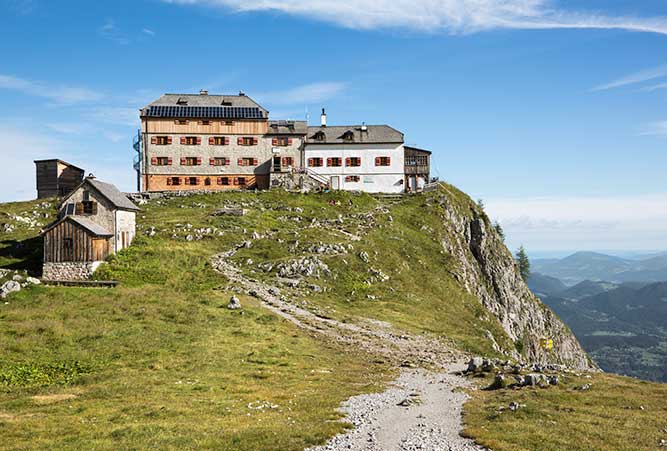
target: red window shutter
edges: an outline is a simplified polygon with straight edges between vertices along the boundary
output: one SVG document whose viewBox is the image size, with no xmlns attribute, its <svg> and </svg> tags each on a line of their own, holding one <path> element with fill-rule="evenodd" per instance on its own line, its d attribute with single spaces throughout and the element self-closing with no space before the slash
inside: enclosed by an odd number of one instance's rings
<svg viewBox="0 0 667 451">
<path fill-rule="evenodd" d="M 225 163 L 223 164 L 227 165 L 231 165 L 231 159 L 229 158 L 225 158 Z"/>
<path fill-rule="evenodd" d="M 185 145 L 186 143 L 186 139 L 185 137 L 181 137 L 180 139 L 180 143 L 181 145 Z"/>
<path fill-rule="evenodd" d="M 346 166 L 351 166 L 351 158 L 346 158 L 345 163 Z"/>
<path fill-rule="evenodd" d="M 313 166 L 313 158 L 309 158 L 308 161 L 308 166 L 311 167 Z"/>
<path fill-rule="evenodd" d="M 239 158 L 237 162 L 238 166 L 244 166 L 244 160 L 241 158 Z"/>
<path fill-rule="evenodd" d="M 215 158 L 210 158 L 209 163 L 212 166 L 214 166 L 216 162 Z"/>
<path fill-rule="evenodd" d="M 222 179 L 221 177 L 217 177 L 216 180 L 217 185 L 222 185 Z"/>
<path fill-rule="evenodd" d="M 258 138 L 254 137 L 253 138 L 253 145 L 257 145 L 258 143 Z"/>
<path fill-rule="evenodd" d="M 331 166 L 332 164 L 332 158 L 327 158 L 327 166 Z"/>
<path fill-rule="evenodd" d="M 209 145 L 215 145 L 215 138 L 213 137 L 209 137 Z"/>
<path fill-rule="evenodd" d="M 173 178 L 169 177 L 167 179 L 167 185 L 172 185 L 172 179 Z"/>
<path fill-rule="evenodd" d="M 157 159 L 156 157 L 152 157 L 151 160 L 151 165 L 157 165 Z"/>
<path fill-rule="evenodd" d="M 196 139 L 196 143 L 197 145 L 201 145 L 201 137 L 197 137 Z"/>
<path fill-rule="evenodd" d="M 278 144 L 278 138 L 273 138 L 272 140 L 272 144 L 273 146 L 277 146 Z"/>
<path fill-rule="evenodd" d="M 189 185 L 190 183 L 190 179 L 189 177 L 185 177 L 185 185 Z"/>
<path fill-rule="evenodd" d="M 181 166 L 182 165 L 186 165 L 187 163 L 187 161 L 185 157 L 182 157 L 180 161 Z"/>
<path fill-rule="evenodd" d="M 238 145 L 243 145 L 243 139 L 242 137 L 238 137 L 237 142 Z"/>
<path fill-rule="evenodd" d="M 380 157 L 376 157 L 375 160 L 375 166 L 380 166 L 381 162 L 381 158 Z"/>
<path fill-rule="evenodd" d="M 293 140 L 294 139 L 290 138 L 288 140 L 288 145 L 292 146 L 291 145 L 293 144 Z"/>
<path fill-rule="evenodd" d="M 194 184 L 194 185 L 198 185 L 199 183 L 199 179 L 200 178 L 197 177 L 193 178 Z"/>
<path fill-rule="evenodd" d="M 172 158 L 170 157 L 169 156 L 167 164 L 171 166 L 172 164 Z"/>
<path fill-rule="evenodd" d="M 238 185 L 238 178 L 235 177 L 233 181 L 234 186 L 235 185 Z"/>
<path fill-rule="evenodd" d="M 388 167 L 391 163 L 391 157 L 386 157 L 386 164 Z"/>
<path fill-rule="evenodd" d="M 230 139 L 229 137 L 225 137 L 224 139 L 224 143 L 225 145 L 229 145 L 230 143 Z"/>
<path fill-rule="evenodd" d="M 167 138 L 167 144 L 171 145 L 172 143 L 172 138 L 173 137 L 169 136 Z"/>
<path fill-rule="evenodd" d="M 197 165 L 201 165 L 202 163 L 202 159 L 201 157 L 197 157 L 196 163 Z"/>
<path fill-rule="evenodd" d="M 253 160 L 253 165 L 256 166 L 258 165 L 258 160 L 259 159 L 255 158 Z"/>
<path fill-rule="evenodd" d="M 153 136 L 152 138 L 151 136 L 151 144 L 157 144 L 157 137 Z"/>
</svg>

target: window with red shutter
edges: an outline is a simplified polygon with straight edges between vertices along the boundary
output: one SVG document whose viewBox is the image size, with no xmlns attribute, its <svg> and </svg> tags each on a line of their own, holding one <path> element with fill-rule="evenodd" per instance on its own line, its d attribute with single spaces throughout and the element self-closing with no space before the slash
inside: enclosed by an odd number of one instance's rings
<svg viewBox="0 0 667 451">
<path fill-rule="evenodd" d="M 158 137 L 155 136 L 151 137 L 151 144 L 157 144 L 157 138 Z"/>
<path fill-rule="evenodd" d="M 215 137 L 209 137 L 209 145 L 215 145 Z"/>
<path fill-rule="evenodd" d="M 196 165 L 201 165 L 202 163 L 202 159 L 201 157 L 197 157 L 196 160 Z"/>
<path fill-rule="evenodd" d="M 332 158 L 327 158 L 327 166 L 332 166 Z"/>
<path fill-rule="evenodd" d="M 272 145 L 274 146 L 278 146 L 278 138 L 273 138 L 272 141 Z"/>
<path fill-rule="evenodd" d="M 201 145 L 201 137 L 197 137 L 196 140 L 196 145 Z"/>
<path fill-rule="evenodd" d="M 230 139 L 229 137 L 225 137 L 224 140 L 224 145 L 229 145 L 230 143 Z"/>
<path fill-rule="evenodd" d="M 386 165 L 389 166 L 390 166 L 391 162 L 391 157 L 386 157 Z"/>
<path fill-rule="evenodd" d="M 169 136 L 167 138 L 167 144 L 170 145 L 172 144 L 172 138 L 173 137 Z"/>
<path fill-rule="evenodd" d="M 258 145 L 258 138 L 254 137 L 253 138 L 253 145 Z"/>
<path fill-rule="evenodd" d="M 167 185 L 172 185 L 172 179 L 173 178 L 169 177 L 167 179 Z"/>
<path fill-rule="evenodd" d="M 351 166 L 351 158 L 346 158 L 345 161 L 345 166 L 349 166 L 347 167 Z"/>
<path fill-rule="evenodd" d="M 293 143 L 293 140 L 294 139 L 290 138 L 288 140 L 288 144 L 290 147 Z"/>
<path fill-rule="evenodd" d="M 151 165 L 157 165 L 157 159 L 158 161 L 157 157 L 152 157 L 151 160 Z"/>
<path fill-rule="evenodd" d="M 186 138 L 187 137 L 181 137 L 180 139 L 180 143 L 181 145 L 185 145 L 187 141 Z"/>
<path fill-rule="evenodd" d="M 216 159 L 214 158 L 210 158 L 209 163 L 212 166 L 216 165 Z"/>
<path fill-rule="evenodd" d="M 189 177 L 185 177 L 185 185 L 189 185 L 190 183 L 190 179 Z"/>
<path fill-rule="evenodd" d="M 171 157 L 170 156 L 167 160 L 167 164 L 171 166 L 173 161 Z"/>
<path fill-rule="evenodd" d="M 255 158 L 253 160 L 253 165 L 256 166 L 258 165 L 258 160 L 259 159 Z"/>
<path fill-rule="evenodd" d="M 244 140 L 243 137 L 238 137 L 237 142 L 238 145 L 242 145 L 244 144 Z"/>
<path fill-rule="evenodd" d="M 314 158 L 313 160 L 313 158 L 309 158 L 308 161 L 308 165 L 309 167 L 313 167 Z"/>
<path fill-rule="evenodd" d="M 238 166 L 244 166 L 244 162 L 243 158 L 239 158 L 237 162 Z"/>
<path fill-rule="evenodd" d="M 187 159 L 184 157 L 183 156 L 180 160 L 180 164 L 182 165 L 186 165 L 187 163 Z"/>
</svg>

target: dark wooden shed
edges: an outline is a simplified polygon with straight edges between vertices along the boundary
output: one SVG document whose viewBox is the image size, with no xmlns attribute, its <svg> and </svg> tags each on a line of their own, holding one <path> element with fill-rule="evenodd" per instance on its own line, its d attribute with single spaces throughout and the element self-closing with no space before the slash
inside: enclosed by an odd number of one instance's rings
<svg viewBox="0 0 667 451">
<path fill-rule="evenodd" d="M 58 159 L 49 159 L 47 160 L 38 160 L 34 161 L 36 168 L 36 186 L 38 194 L 38 199 L 49 197 L 61 197 L 68 194 L 81 183 L 84 177 L 84 170 L 66 162 Z"/>
<path fill-rule="evenodd" d="M 114 235 L 97 224 L 85 218 L 70 216 L 66 216 L 55 223 L 46 228 L 42 233 L 44 240 L 44 263 L 80 262 L 103 262 L 110 254 L 110 238 Z"/>
</svg>

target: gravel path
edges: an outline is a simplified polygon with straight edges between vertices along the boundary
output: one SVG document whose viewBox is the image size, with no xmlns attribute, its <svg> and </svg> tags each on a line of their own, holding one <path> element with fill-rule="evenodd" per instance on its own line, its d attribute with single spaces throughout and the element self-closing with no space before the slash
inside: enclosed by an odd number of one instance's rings
<svg viewBox="0 0 667 451">
<path fill-rule="evenodd" d="M 389 324 L 376 321 L 359 319 L 356 323 L 344 323 L 317 315 L 280 295 L 275 287 L 247 277 L 230 259 L 234 250 L 211 258 L 213 268 L 227 277 L 232 285 L 241 288 L 261 300 L 266 308 L 305 330 L 346 344 L 375 355 L 382 355 L 398 366 L 440 368 L 434 372 L 421 369 L 404 369 L 398 379 L 383 393 L 356 396 L 346 401 L 340 410 L 348 416 L 344 419 L 355 427 L 350 432 L 335 437 L 322 447 L 312 448 L 307 451 L 474 451 L 485 450 L 460 436 L 462 407 L 468 396 L 458 388 L 470 387 L 469 382 L 458 374 L 465 367 L 461 363 L 463 356 L 435 338 L 397 333 Z"/>
<path fill-rule="evenodd" d="M 382 393 L 356 396 L 346 401 L 340 410 L 348 416 L 344 419 L 355 427 L 350 432 L 333 437 L 326 445 L 306 450 L 314 451 L 480 451 L 485 449 L 460 436 L 462 406 L 468 396 L 456 388 L 469 386 L 468 380 L 454 373 L 464 368 L 459 364 L 452 364 L 447 372 L 437 373 L 419 369 L 404 370 L 388 390 Z"/>
</svg>

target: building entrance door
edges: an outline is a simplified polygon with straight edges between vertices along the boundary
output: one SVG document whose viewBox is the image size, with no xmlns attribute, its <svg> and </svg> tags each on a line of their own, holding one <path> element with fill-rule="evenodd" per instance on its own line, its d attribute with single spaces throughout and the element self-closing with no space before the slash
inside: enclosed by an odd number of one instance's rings
<svg viewBox="0 0 667 451">
<path fill-rule="evenodd" d="M 281 172 L 281 157 L 279 156 L 274 156 L 273 159 L 273 168 L 274 172 Z"/>
<path fill-rule="evenodd" d="M 332 176 L 330 177 L 330 181 L 331 189 L 334 190 L 339 190 L 340 188 L 340 180 L 339 176 Z"/>
</svg>

